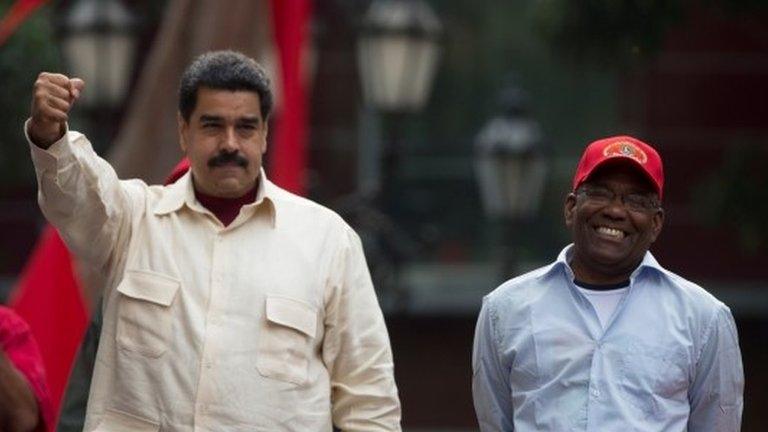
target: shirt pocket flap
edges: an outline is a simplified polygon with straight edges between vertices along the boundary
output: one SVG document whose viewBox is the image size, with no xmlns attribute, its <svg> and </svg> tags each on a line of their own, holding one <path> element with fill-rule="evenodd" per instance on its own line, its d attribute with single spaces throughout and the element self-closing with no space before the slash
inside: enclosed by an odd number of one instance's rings
<svg viewBox="0 0 768 432">
<path fill-rule="evenodd" d="M 180 281 L 167 276 L 154 273 L 135 271 L 127 271 L 123 279 L 116 289 L 121 293 L 132 298 L 146 301 L 167 307 L 170 306 L 180 286 Z"/>
<path fill-rule="evenodd" d="M 268 296 L 266 300 L 266 317 L 268 321 L 300 331 L 310 337 L 314 337 L 316 332 L 317 320 L 317 315 L 315 309 L 311 305 L 299 300 L 283 297 Z"/>
</svg>

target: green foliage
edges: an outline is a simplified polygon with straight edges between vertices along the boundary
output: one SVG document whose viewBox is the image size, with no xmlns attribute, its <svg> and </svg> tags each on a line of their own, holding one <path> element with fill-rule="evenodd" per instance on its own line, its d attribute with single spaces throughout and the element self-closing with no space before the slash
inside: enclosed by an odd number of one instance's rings
<svg viewBox="0 0 768 432">
<path fill-rule="evenodd" d="M 623 66 L 647 58 L 659 49 L 668 28 L 682 19 L 684 6 L 681 1 L 639 0 L 592 0 L 582 1 L 560 0 L 542 0 L 537 3 L 536 18 L 538 31 L 554 50 L 570 60 L 586 60 L 604 64 Z"/>
<path fill-rule="evenodd" d="M 768 173 L 763 166 L 768 158 L 768 148 L 763 144 L 734 143 L 725 154 L 722 165 L 713 172 L 694 192 L 693 201 L 698 214 L 702 217 L 704 223 L 714 227 L 724 225 L 736 233 L 744 250 L 752 254 L 768 249 L 768 226 L 765 222 L 765 216 L 768 212 Z"/>
<path fill-rule="evenodd" d="M 13 35 L 0 48 L 0 76 L 3 82 L 3 87 L 0 93 L 0 106 L 2 110 L 0 121 L 0 181 L 6 188 L 32 184 L 34 180 L 34 175 L 29 158 L 29 151 L 23 135 L 22 125 L 29 115 L 30 98 L 32 86 L 39 72 L 45 70 L 59 70 L 61 62 L 58 48 L 55 43 L 50 17 L 53 9 L 49 6 L 39 9 L 23 23 Z M 0 2 L 0 15 L 4 15 L 14 1 L 4 0 Z"/>
<path fill-rule="evenodd" d="M 570 61 L 599 64 L 621 68 L 634 66 L 654 56 L 661 49 L 667 30 L 682 22 L 695 10 L 710 10 L 733 16 L 748 16 L 768 11 L 768 4 L 763 0 L 707 0 L 699 2 L 690 0 L 540 0 L 535 3 L 534 12 L 537 32 L 547 43 L 554 53 Z"/>
</svg>

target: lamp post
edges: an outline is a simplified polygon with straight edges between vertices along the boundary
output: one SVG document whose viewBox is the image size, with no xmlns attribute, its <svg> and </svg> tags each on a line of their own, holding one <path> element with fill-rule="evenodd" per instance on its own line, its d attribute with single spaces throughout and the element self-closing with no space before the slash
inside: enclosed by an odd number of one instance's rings
<svg viewBox="0 0 768 432">
<path fill-rule="evenodd" d="M 417 112 L 422 109 L 428 98 L 436 69 L 440 50 L 439 40 L 442 29 L 441 22 L 427 3 L 421 0 L 375 0 L 371 4 L 364 18 L 358 43 L 358 64 L 362 81 L 363 92 L 366 103 L 381 111 L 388 112 Z"/>
<path fill-rule="evenodd" d="M 87 84 L 79 104 L 88 111 L 95 130 L 101 139 L 94 142 L 104 142 L 110 136 L 109 127 L 114 127 L 113 117 L 124 98 L 131 75 L 136 43 L 135 33 L 137 21 L 119 0 L 77 0 L 65 14 L 58 28 L 62 45 L 63 53 L 71 75 L 82 78 Z"/>
<path fill-rule="evenodd" d="M 361 112 L 361 123 L 363 130 L 363 141 L 365 145 L 361 146 L 358 175 L 361 188 L 367 194 L 382 195 L 382 190 L 393 177 L 393 172 L 397 164 L 399 139 L 391 139 L 387 146 L 379 144 L 380 117 L 377 113 L 400 115 L 417 112 L 423 108 L 428 98 L 438 63 L 442 25 L 438 17 L 426 2 L 419 0 L 373 0 L 363 18 L 357 45 L 359 71 L 365 105 Z"/>
<path fill-rule="evenodd" d="M 442 25 L 437 16 L 427 3 L 422 0 L 374 0 L 370 5 L 363 19 L 358 42 L 358 63 L 365 105 L 361 117 L 365 145 L 361 146 L 358 180 L 363 191 L 380 197 L 388 195 L 382 191 L 392 179 L 398 162 L 398 146 L 400 140 L 393 137 L 387 145 L 381 146 L 377 140 L 380 119 L 376 112 L 400 115 L 417 112 L 423 108 L 428 98 L 436 70 L 439 56 Z"/>
<path fill-rule="evenodd" d="M 60 29 L 64 54 L 73 74 L 84 79 L 89 85 L 88 91 L 84 92 L 81 103 L 88 107 L 113 107 L 121 102 L 125 94 L 130 76 L 136 43 L 135 36 L 136 21 L 119 0 L 79 0 L 74 4 L 66 15 Z"/>
<path fill-rule="evenodd" d="M 387 251 L 369 258 L 375 285 L 401 307 L 407 302 L 407 290 L 395 281 L 400 263 L 412 248 L 397 227 L 390 217 L 375 207 L 387 209 L 392 193 L 391 187 L 399 160 L 399 140 L 396 136 L 399 124 L 392 128 L 390 138 L 382 145 L 380 140 L 381 116 L 385 114 L 398 117 L 418 112 L 426 105 L 437 68 L 440 51 L 441 21 L 424 0 L 373 0 L 363 17 L 357 43 L 357 55 L 364 105 L 360 110 L 361 142 L 358 164 L 358 190 L 364 213 L 373 211 L 378 217 L 366 217 L 371 221 L 379 221 L 363 236 L 368 238 L 365 252 Z M 378 201 L 379 206 L 373 206 L 371 201 Z"/>
<path fill-rule="evenodd" d="M 542 141 L 542 135 L 539 124 L 528 114 L 526 95 L 522 90 L 513 85 L 508 85 L 500 94 L 500 111 L 482 127 L 475 141 L 476 161 L 476 170 L 484 209 L 488 217 L 502 223 L 505 234 L 503 238 L 503 271 L 506 277 L 513 275 L 517 269 L 517 256 L 515 249 L 515 228 L 535 217 L 539 209 L 547 170 L 547 166 Z"/>
</svg>

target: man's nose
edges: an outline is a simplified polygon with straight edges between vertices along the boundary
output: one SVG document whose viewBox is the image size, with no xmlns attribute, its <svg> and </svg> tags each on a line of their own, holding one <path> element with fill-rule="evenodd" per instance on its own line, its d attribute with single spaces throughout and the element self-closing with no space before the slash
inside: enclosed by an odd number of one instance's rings
<svg viewBox="0 0 768 432">
<path fill-rule="evenodd" d="M 234 127 L 225 127 L 225 132 L 220 144 L 222 150 L 229 152 L 239 149 L 239 144 L 237 135 Z"/>
<path fill-rule="evenodd" d="M 608 204 L 604 208 L 605 214 L 611 217 L 616 218 L 625 218 L 628 210 L 624 202 L 624 196 L 616 192 Z"/>
</svg>

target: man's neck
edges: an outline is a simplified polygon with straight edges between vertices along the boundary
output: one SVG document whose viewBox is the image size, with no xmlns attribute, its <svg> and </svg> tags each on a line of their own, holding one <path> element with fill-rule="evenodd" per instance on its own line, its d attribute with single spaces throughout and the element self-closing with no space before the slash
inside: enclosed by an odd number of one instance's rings
<svg viewBox="0 0 768 432">
<path fill-rule="evenodd" d="M 574 280 L 574 284 L 578 286 L 587 290 L 594 291 L 609 291 L 621 289 L 628 287 L 630 284 L 630 280 L 628 279 L 618 283 L 604 284 L 594 284 L 582 281 L 577 278 Z"/>
<path fill-rule="evenodd" d="M 594 266 L 588 266 L 581 262 L 575 255 L 569 264 L 574 273 L 575 279 L 581 282 L 597 286 L 604 285 L 613 285 L 622 283 L 630 279 L 632 273 L 640 263 L 628 269 L 618 269 L 608 266 L 604 269 L 598 268 Z"/>
</svg>

